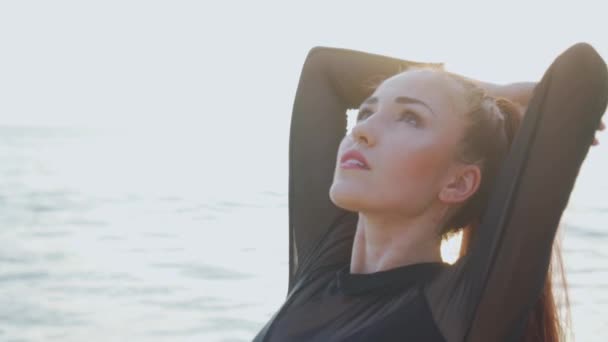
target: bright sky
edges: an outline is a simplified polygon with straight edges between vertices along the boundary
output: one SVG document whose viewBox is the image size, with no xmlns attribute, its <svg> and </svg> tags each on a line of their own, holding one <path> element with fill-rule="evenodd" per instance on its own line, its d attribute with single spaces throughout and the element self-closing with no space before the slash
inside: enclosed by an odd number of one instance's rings
<svg viewBox="0 0 608 342">
<path fill-rule="evenodd" d="M 555 1 L 496 2 L 482 1 L 373 1 L 361 6 L 352 1 L 120 1 L 4 1 L 0 3 L 0 124 L 115 126 L 213 128 L 216 132 L 256 125 L 274 123 L 282 130 L 287 130 L 290 110 L 301 65 L 308 50 L 317 45 L 344 47 L 420 61 L 445 61 L 449 69 L 486 80 L 501 82 L 538 79 L 555 56 L 575 42 L 586 41 L 594 45 L 604 57 L 608 57 L 607 13 L 601 1 L 559 3 Z"/>
</svg>

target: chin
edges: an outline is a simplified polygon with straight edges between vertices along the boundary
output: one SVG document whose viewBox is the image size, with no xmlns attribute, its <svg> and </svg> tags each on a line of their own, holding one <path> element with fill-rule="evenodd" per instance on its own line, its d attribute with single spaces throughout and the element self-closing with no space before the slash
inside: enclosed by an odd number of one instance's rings
<svg viewBox="0 0 608 342">
<path fill-rule="evenodd" d="M 357 212 L 362 211 L 365 207 L 366 197 L 364 194 L 364 192 L 359 189 L 353 189 L 353 187 L 347 186 L 344 184 L 339 184 L 333 183 L 331 187 L 330 186 L 329 196 L 331 200 L 334 204 L 340 208 L 350 211 Z"/>
</svg>

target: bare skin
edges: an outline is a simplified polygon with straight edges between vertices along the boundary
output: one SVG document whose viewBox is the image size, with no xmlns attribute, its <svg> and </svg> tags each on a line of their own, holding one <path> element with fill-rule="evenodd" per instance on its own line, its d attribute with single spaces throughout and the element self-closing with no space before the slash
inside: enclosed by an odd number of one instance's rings
<svg viewBox="0 0 608 342">
<path fill-rule="evenodd" d="M 338 159 L 330 194 L 331 199 L 337 206 L 359 213 L 351 258 L 350 273 L 373 273 L 411 264 L 441 261 L 439 229 L 453 211 L 468 200 L 479 187 L 481 172 L 477 165 L 460 163 L 453 158 L 457 144 L 464 134 L 466 105 L 463 90 L 453 81 L 449 80 L 434 72 L 425 70 L 407 72 L 395 76 L 382 83 L 360 109 L 357 123 L 349 135 L 345 136 L 338 151 Z M 508 98 L 526 108 L 535 84 L 531 83 L 520 83 L 501 86 L 478 82 L 492 95 Z M 342 156 L 353 150 L 361 153 L 366 160 L 367 168 L 355 169 L 344 167 Z M 604 130 L 603 122 L 598 129 Z"/>
</svg>

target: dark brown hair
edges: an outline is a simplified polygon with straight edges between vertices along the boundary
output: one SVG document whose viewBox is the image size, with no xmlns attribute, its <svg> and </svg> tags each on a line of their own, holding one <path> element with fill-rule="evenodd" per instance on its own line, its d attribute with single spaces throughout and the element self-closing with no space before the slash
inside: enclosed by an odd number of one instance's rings
<svg viewBox="0 0 608 342">
<path fill-rule="evenodd" d="M 470 242 L 487 204 L 490 191 L 509 149 L 522 120 L 522 114 L 518 106 L 506 99 L 490 97 L 482 88 L 477 86 L 474 82 L 457 75 L 439 71 L 447 75 L 451 79 L 456 80 L 464 88 L 469 106 L 469 110 L 464 117 L 467 123 L 463 140 L 457 157 L 463 162 L 472 163 L 477 163 L 480 167 L 482 174 L 480 185 L 476 193 L 455 213 L 450 217 L 442 232 L 445 236 L 463 229 L 463 236 L 460 255 L 466 254 L 470 246 Z M 552 267 L 548 272 L 542 293 L 528 318 L 522 342 L 558 342 L 565 337 L 565 325 L 560 321 L 560 317 L 553 287 L 553 268 L 561 275 L 562 286 L 565 307 L 563 312 L 568 313 L 568 300 L 560 248 L 556 243 L 553 250 Z"/>
</svg>

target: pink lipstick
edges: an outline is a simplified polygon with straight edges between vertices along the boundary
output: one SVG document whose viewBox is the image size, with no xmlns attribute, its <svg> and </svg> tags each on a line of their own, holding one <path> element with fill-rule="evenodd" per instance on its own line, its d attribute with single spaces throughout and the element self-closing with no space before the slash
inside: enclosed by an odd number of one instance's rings
<svg viewBox="0 0 608 342">
<path fill-rule="evenodd" d="M 369 170 L 370 168 L 368 163 L 364 156 L 359 152 L 355 150 L 350 150 L 343 154 L 340 160 L 340 167 L 343 169 L 352 169 Z"/>
</svg>

